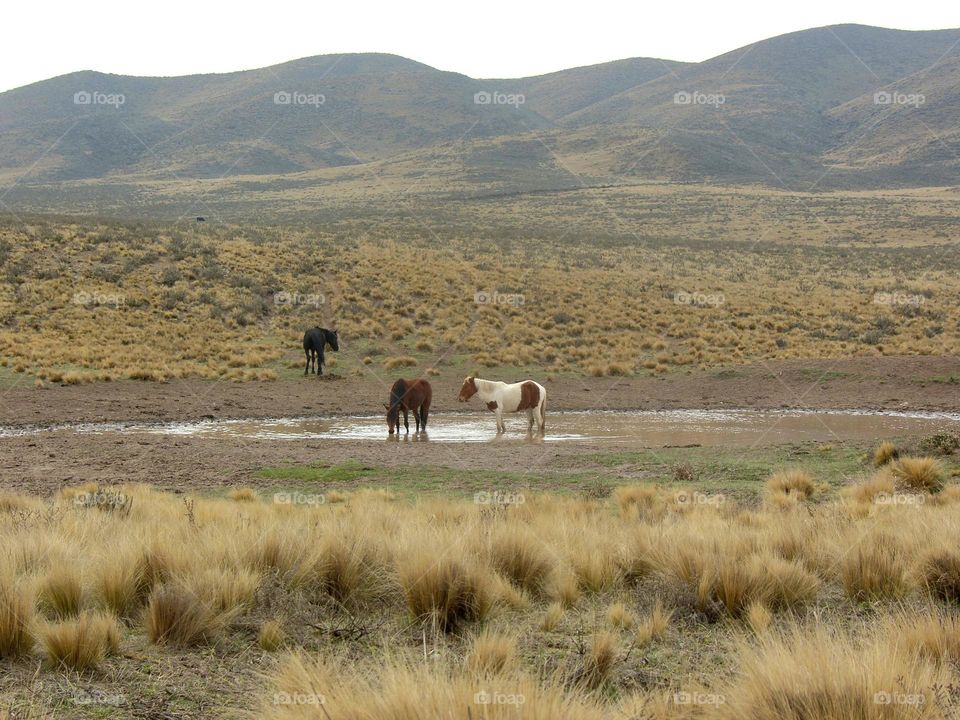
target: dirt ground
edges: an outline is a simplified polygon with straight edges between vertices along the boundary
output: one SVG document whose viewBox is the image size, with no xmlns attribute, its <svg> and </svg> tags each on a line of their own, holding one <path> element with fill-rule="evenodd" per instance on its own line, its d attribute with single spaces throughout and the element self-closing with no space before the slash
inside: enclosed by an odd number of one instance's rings
<svg viewBox="0 0 960 720">
<path fill-rule="evenodd" d="M 389 441 L 384 432 L 384 441 L 277 441 L 240 438 L 215 439 L 146 434 L 78 433 L 68 428 L 0 439 L 0 489 L 50 494 L 63 485 L 92 481 L 107 483 L 148 482 L 170 489 L 198 489 L 257 483 L 256 470 L 271 466 L 354 461 L 380 466 L 433 465 L 455 468 L 484 468 L 506 472 L 547 472 L 577 455 L 598 450 L 589 443 L 545 444 L 514 439 L 488 444 Z M 548 421 L 550 411 L 604 409 L 749 408 L 960 410 L 960 357 L 898 357 L 773 363 L 657 377 L 625 378 L 560 378 L 548 383 Z M 387 397 L 387 388 L 381 379 L 311 377 L 265 383 L 178 381 L 161 384 L 130 382 L 39 388 L 14 385 L 0 391 L 0 426 L 50 426 L 58 423 L 186 420 L 378 413 Z M 461 379 L 450 371 L 433 379 L 435 412 L 481 410 L 455 402 Z M 617 449 L 605 443 L 604 452 Z"/>
</svg>

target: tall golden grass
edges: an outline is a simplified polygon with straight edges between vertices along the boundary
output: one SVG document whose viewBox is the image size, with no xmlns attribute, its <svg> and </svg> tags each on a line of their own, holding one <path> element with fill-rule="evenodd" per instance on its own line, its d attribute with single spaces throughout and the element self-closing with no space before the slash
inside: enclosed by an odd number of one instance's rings
<svg viewBox="0 0 960 720">
<path fill-rule="evenodd" d="M 887 503 L 869 493 L 851 492 L 789 507 L 690 502 L 689 495 L 661 488 L 625 488 L 608 501 L 536 493 L 493 515 L 477 504 L 454 499 L 390 500 L 378 493 L 356 493 L 349 503 L 298 506 L 212 497 L 192 497 L 189 512 L 181 497 L 140 486 L 110 488 L 136 499 L 124 514 L 73 503 L 68 492 L 49 500 L 17 495 L 0 518 L 0 655 L 11 663 L 46 656 L 46 671 L 91 671 L 132 636 L 153 644 L 156 652 L 183 652 L 212 643 L 237 651 L 289 651 L 266 679 L 263 718 L 309 717 L 311 709 L 282 699 L 321 693 L 331 718 L 514 717 L 516 708 L 482 700 L 525 697 L 524 713 L 537 718 L 603 718 L 628 708 L 643 708 L 652 717 L 906 718 L 905 709 L 872 704 L 876 693 L 929 697 L 920 717 L 936 717 L 930 684 L 955 680 L 960 633 L 954 621 L 960 586 L 960 494 L 947 489 L 914 504 Z M 730 666 L 707 683 L 693 671 L 663 677 L 641 692 L 630 682 L 638 652 L 652 662 L 684 653 L 705 626 L 730 654 Z M 374 640 L 337 646 L 346 654 L 318 660 L 304 645 L 319 617 L 350 618 L 339 636 Z M 864 620 L 864 601 L 876 610 L 871 621 Z M 377 636 L 375 628 L 389 620 L 391 630 Z M 706 699 L 692 709 L 683 698 Z"/>
</svg>

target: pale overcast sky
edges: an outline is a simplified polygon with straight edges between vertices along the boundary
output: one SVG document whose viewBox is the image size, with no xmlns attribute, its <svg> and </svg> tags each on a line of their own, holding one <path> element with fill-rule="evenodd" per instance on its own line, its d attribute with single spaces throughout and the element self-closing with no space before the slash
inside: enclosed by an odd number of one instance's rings
<svg viewBox="0 0 960 720">
<path fill-rule="evenodd" d="M 960 27 L 960 4 L 942 0 L 887 3 L 870 0 L 807 0 L 795 4 L 766 1 L 657 2 L 596 0 L 573 3 L 494 0 L 466 3 L 449 0 L 366 2 L 293 2 L 286 0 L 250 3 L 172 0 L 156 3 L 74 0 L 70 2 L 8 2 L 3 9 L 4 35 L 0 48 L 0 91 L 76 70 L 89 69 L 121 74 L 170 75 L 249 69 L 318 54 L 373 51 L 395 53 L 441 68 L 481 78 L 517 77 L 629 57 L 646 56 L 699 61 L 767 37 L 816 26 L 850 22 L 912 30 Z"/>
</svg>

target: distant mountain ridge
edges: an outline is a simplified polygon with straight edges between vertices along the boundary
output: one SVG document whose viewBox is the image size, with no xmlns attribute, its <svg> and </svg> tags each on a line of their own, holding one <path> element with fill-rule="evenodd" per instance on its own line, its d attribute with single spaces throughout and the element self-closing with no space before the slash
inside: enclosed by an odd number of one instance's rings
<svg viewBox="0 0 960 720">
<path fill-rule="evenodd" d="M 19 189 L 42 186 L 200 179 L 260 175 L 268 185 L 281 177 L 363 164 L 381 174 L 473 188 L 479 194 L 652 181 L 762 183 L 790 189 L 955 184 L 960 174 L 960 30 L 903 31 L 844 24 L 769 38 L 697 64 L 640 57 L 519 79 L 476 79 L 387 54 L 328 55 L 300 59 L 266 68 L 222 74 L 148 78 L 81 71 L 0 93 L 0 179 L 6 185 L 18 178 Z"/>
</svg>

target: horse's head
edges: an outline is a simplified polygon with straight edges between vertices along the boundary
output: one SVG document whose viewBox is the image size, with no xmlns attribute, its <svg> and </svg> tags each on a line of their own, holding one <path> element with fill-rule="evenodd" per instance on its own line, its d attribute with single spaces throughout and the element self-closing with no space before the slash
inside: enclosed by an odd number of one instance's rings
<svg viewBox="0 0 960 720">
<path fill-rule="evenodd" d="M 386 411 L 386 417 L 389 434 L 392 435 L 396 428 L 398 431 L 399 421 L 399 404 L 395 404 L 392 406 L 388 404 L 383 404 Z"/>
<path fill-rule="evenodd" d="M 338 331 L 334 330 L 329 330 L 331 331 L 327 331 L 327 341 L 331 347 L 335 351 L 339 351 L 338 335 Z"/>
<path fill-rule="evenodd" d="M 459 393 L 459 397 L 458 398 L 460 402 L 465 402 L 478 392 L 474 378 L 472 376 L 465 379 Z"/>
</svg>

